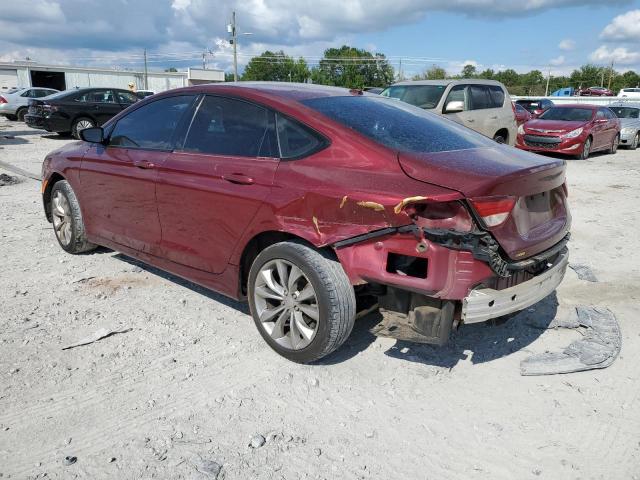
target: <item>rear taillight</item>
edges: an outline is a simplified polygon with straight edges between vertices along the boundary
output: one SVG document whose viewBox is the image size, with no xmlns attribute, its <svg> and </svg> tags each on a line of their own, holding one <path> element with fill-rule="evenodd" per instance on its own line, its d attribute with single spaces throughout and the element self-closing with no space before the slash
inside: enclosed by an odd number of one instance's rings
<svg viewBox="0 0 640 480">
<path fill-rule="evenodd" d="M 494 227 L 499 225 L 506 221 L 516 202 L 516 198 L 508 196 L 497 196 L 493 197 L 483 197 L 470 199 L 470 202 L 474 209 L 488 227 Z"/>
<path fill-rule="evenodd" d="M 1 96 L 0 97 L 0 104 L 4 104 L 8 103 L 5 97 Z"/>
<path fill-rule="evenodd" d="M 58 109 L 58 107 L 54 105 L 47 104 L 43 104 L 45 105 L 42 105 L 42 109 L 45 115 L 49 115 L 52 113 L 57 111 Z"/>
</svg>

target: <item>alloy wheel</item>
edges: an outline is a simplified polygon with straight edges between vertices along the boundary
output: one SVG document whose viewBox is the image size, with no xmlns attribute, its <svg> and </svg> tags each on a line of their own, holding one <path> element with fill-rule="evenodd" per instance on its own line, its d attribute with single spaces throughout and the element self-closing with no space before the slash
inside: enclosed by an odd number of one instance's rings
<svg viewBox="0 0 640 480">
<path fill-rule="evenodd" d="M 89 120 L 81 120 L 77 123 L 76 130 L 78 133 L 83 130 L 89 128 L 93 127 L 93 123 Z"/>
<path fill-rule="evenodd" d="M 261 325 L 271 338 L 283 347 L 292 350 L 300 350 L 308 346 L 312 341 L 317 333 L 319 320 L 319 307 L 316 293 L 312 284 L 299 267 L 284 259 L 275 259 L 263 264 L 255 280 L 254 299 L 257 314 Z"/>
<path fill-rule="evenodd" d="M 52 199 L 52 213 L 54 229 L 55 233 L 59 240 L 64 246 L 68 246 L 71 242 L 72 238 L 72 217 L 71 208 L 68 200 L 60 191 L 56 191 Z"/>
<path fill-rule="evenodd" d="M 590 152 L 590 148 L 591 142 L 589 138 L 584 142 L 582 157 L 582 159 L 587 159 L 589 156 Z"/>
</svg>

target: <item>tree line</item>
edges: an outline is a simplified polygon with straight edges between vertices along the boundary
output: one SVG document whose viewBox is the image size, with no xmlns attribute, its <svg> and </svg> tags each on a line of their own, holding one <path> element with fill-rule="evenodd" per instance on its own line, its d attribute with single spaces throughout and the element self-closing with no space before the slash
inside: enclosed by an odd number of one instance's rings
<svg viewBox="0 0 640 480">
<path fill-rule="evenodd" d="M 350 88 L 385 87 L 397 81 L 407 79 L 397 74 L 383 53 L 375 53 L 349 46 L 344 45 L 339 48 L 330 48 L 325 51 L 317 66 L 310 67 L 303 57 L 295 58 L 286 54 L 282 51 L 267 51 L 250 59 L 241 77 L 242 80 L 297 82 L 305 82 Z M 466 64 L 459 75 L 451 75 L 441 66 L 433 65 L 410 79 L 417 80 L 426 79 L 435 80 L 448 78 L 459 79 L 470 78 L 493 79 L 502 82 L 512 95 L 544 95 L 547 87 L 547 74 L 537 69 L 523 74 L 511 69 L 496 71 L 489 69 L 479 71 L 475 65 Z M 637 72 L 630 70 L 623 73 L 610 68 L 587 64 L 575 70 L 568 76 L 550 75 L 548 93 L 567 87 L 579 88 L 599 85 L 609 87 L 615 92 L 622 88 L 640 86 L 640 76 Z M 227 75 L 226 79 L 231 80 L 233 75 Z"/>
</svg>

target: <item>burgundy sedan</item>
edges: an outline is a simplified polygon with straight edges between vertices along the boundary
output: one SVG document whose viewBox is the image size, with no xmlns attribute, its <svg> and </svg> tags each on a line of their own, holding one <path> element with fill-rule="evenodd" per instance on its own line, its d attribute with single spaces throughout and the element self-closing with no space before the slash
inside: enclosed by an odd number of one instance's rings
<svg viewBox="0 0 640 480">
<path fill-rule="evenodd" d="M 598 86 L 592 86 L 594 87 L 583 88 L 579 89 L 577 93 L 578 96 L 615 96 L 614 92 L 607 88 Z"/>
<path fill-rule="evenodd" d="M 590 105 L 562 105 L 553 107 L 547 110 L 539 117 L 529 121 L 519 127 L 517 136 L 516 147 L 525 150 L 537 152 L 551 152 L 575 156 L 580 159 L 587 159 L 592 152 L 605 150 L 611 153 L 616 153 L 620 139 L 620 121 L 609 108 Z"/>
<path fill-rule="evenodd" d="M 565 162 L 534 155 L 498 144 L 466 128 L 408 104 L 354 90 L 283 83 L 242 83 L 191 87 L 158 94 L 137 103 L 101 127 L 82 130 L 83 142 L 73 143 L 51 153 L 44 159 L 42 193 L 46 215 L 63 250 L 75 254 L 103 245 L 236 299 L 247 299 L 258 330 L 267 343 L 282 356 L 297 362 L 315 361 L 337 349 L 350 334 L 358 310 L 378 304 L 407 323 L 425 343 L 445 344 L 453 327 L 487 320 L 521 310 L 551 294 L 562 279 L 569 259 L 566 244 L 571 220 L 566 201 Z"/>
<path fill-rule="evenodd" d="M 515 116 L 517 125 L 519 126 L 523 124 L 532 119 L 532 114 L 520 104 L 514 102 Z"/>
</svg>

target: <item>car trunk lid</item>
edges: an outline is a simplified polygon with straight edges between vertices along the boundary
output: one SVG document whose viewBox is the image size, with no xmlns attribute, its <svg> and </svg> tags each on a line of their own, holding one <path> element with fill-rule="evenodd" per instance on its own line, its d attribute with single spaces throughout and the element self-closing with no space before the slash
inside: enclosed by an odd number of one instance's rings
<svg viewBox="0 0 640 480">
<path fill-rule="evenodd" d="M 509 257 L 518 260 L 530 257 L 549 248 L 566 236 L 570 226 L 570 216 L 566 202 L 565 175 L 565 161 L 547 158 L 508 147 L 495 145 L 495 147 L 476 148 L 467 150 L 420 154 L 403 152 L 398 155 L 399 163 L 407 175 L 417 180 L 456 190 L 471 200 L 485 201 L 513 198 L 513 207 L 504 221 L 492 226 L 482 221 L 484 227 L 491 232 Z M 478 217 L 482 216 L 470 200 L 469 204 Z"/>
</svg>

